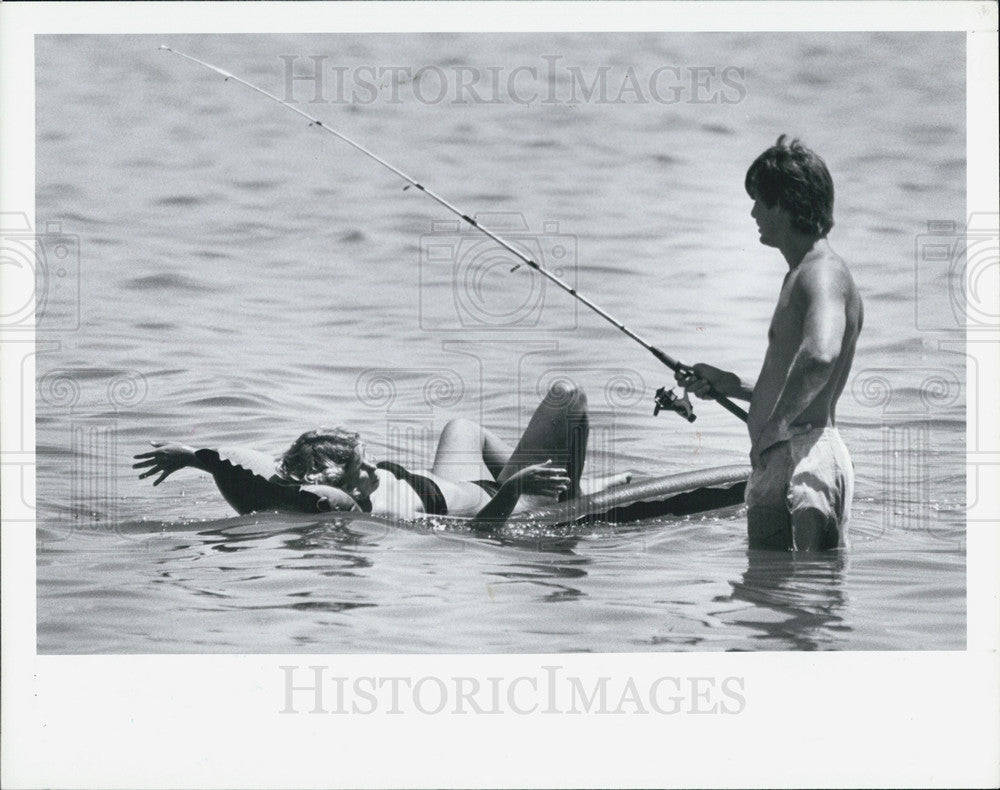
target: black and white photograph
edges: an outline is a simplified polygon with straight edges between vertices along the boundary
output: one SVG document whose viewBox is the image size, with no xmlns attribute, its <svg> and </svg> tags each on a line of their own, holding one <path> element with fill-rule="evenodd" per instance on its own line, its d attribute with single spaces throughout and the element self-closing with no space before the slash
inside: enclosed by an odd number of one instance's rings
<svg viewBox="0 0 1000 790">
<path fill-rule="evenodd" d="M 51 668 L 108 660 L 143 678 L 136 661 L 241 661 L 260 667 L 268 726 L 375 728 L 384 720 L 417 729 L 439 715 L 503 736 L 530 721 L 534 739 L 561 718 L 685 729 L 703 713 L 715 728 L 746 727 L 768 705 L 838 676 L 824 694 L 851 687 L 843 661 L 892 676 L 891 663 L 988 654 L 994 668 L 996 600 L 975 586 L 996 571 L 996 351 L 1000 336 L 1000 240 L 995 185 L 996 109 L 969 102 L 976 84 L 996 85 L 996 5 L 952 3 L 971 22 L 902 24 L 912 3 L 869 25 L 781 24 L 780 4 L 755 4 L 770 23 L 672 23 L 672 4 L 648 3 L 659 21 L 616 25 L 614 5 L 506 4 L 512 15 L 415 14 L 424 4 L 176 4 L 185 24 L 40 25 L 30 37 L 12 24 L 5 36 L 27 60 L 14 78 L 9 47 L 2 78 L 26 90 L 34 121 L 3 144 L 5 170 L 27 133 L 35 153 L 16 168 L 34 180 L 32 205 L 3 194 L 4 620 L 10 623 L 12 548 L 25 578 L 17 621 L 31 660 Z M 585 759 L 562 778 L 578 786 L 752 784 L 989 786 L 995 744 L 953 776 L 897 765 L 895 774 L 855 770 L 728 773 L 732 767 L 578 775 Z M 473 773 L 413 774 L 373 769 L 318 778 L 309 786 L 471 784 Z M 156 773 L 141 786 L 296 786 L 303 777 L 241 773 Z M 835 754 L 843 721 L 784 749 Z M 135 772 L 88 766 L 89 782 L 138 786 Z M 342 25 L 328 12 L 311 26 L 304 11 L 317 5 L 360 14 Z M 486 784 L 523 786 L 527 775 L 509 767 Z M 606 31 L 572 18 L 602 8 L 611 18 Z M 768 711 L 789 738 L 796 713 Z M 194 6 L 213 7 L 221 24 L 200 23 Z M 24 772 L 23 787 L 64 775 Z M 882 690 L 917 705 L 916 692 Z M 409 11 L 399 26 L 379 15 Z M 8 3 L 5 22 L 28 10 Z"/>
<path fill-rule="evenodd" d="M 467 34 L 290 36 L 42 36 L 36 39 L 36 221 L 50 269 L 68 261 L 37 328 L 60 347 L 37 350 L 38 647 L 42 652 L 618 652 L 660 650 L 958 649 L 965 644 L 965 358 L 959 235 L 965 233 L 965 50 L 963 34 Z"/>
</svg>

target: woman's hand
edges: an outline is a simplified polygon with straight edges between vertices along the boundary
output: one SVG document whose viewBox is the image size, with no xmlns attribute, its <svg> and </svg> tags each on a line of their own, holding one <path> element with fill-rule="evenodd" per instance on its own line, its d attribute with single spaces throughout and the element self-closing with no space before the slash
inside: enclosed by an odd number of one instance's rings
<svg viewBox="0 0 1000 790">
<path fill-rule="evenodd" d="M 321 512 L 338 511 L 354 511 L 361 512 L 362 510 L 357 501 L 346 492 L 336 487 L 320 484 L 301 485 L 301 490 L 317 495 L 316 509 Z"/>
<path fill-rule="evenodd" d="M 480 530 L 492 529 L 505 521 L 512 513 L 522 494 L 536 494 L 557 497 L 569 488 L 570 482 L 566 468 L 552 466 L 551 459 L 543 463 L 526 467 L 513 474 L 503 482 L 498 492 L 477 514 L 473 520 L 473 529 Z"/>
<path fill-rule="evenodd" d="M 152 441 L 150 443 L 155 449 L 148 452 L 134 455 L 134 459 L 143 459 L 133 465 L 133 469 L 148 469 L 139 475 L 139 479 L 144 479 L 160 472 L 160 477 L 153 482 L 154 487 L 158 485 L 171 474 L 180 469 L 190 466 L 200 467 L 194 448 L 175 443 Z"/>
<path fill-rule="evenodd" d="M 548 459 L 546 462 L 525 467 L 510 477 L 507 482 L 517 481 L 521 492 L 524 493 L 557 497 L 567 490 L 570 484 L 570 479 L 565 468 L 552 466 L 552 460 Z"/>
</svg>

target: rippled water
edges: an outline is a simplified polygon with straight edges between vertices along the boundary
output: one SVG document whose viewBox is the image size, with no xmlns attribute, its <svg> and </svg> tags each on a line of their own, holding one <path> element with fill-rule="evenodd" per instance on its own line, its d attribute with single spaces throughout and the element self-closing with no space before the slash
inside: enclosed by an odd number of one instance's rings
<svg viewBox="0 0 1000 790">
<path fill-rule="evenodd" d="M 37 220 L 49 252 L 70 248 L 39 321 L 37 366 L 38 642 L 40 652 L 457 652 L 962 648 L 965 642 L 965 355 L 951 303 L 947 268 L 914 270 L 930 219 L 962 222 L 965 215 L 964 38 L 955 35 L 573 35 L 37 37 Z M 277 454 L 301 431 L 320 424 L 347 423 L 411 467 L 429 463 L 433 436 L 452 414 L 482 420 L 513 442 L 548 381 L 569 375 L 590 393 L 593 429 L 589 469 L 652 475 L 741 462 L 749 449 L 742 424 L 715 406 L 700 403 L 698 423 L 650 414 L 652 392 L 670 377 L 643 350 L 571 300 L 452 226 L 446 212 L 355 151 L 260 96 L 156 48 L 165 42 L 283 94 L 285 54 L 304 70 L 316 55 L 331 67 L 400 66 L 453 80 L 463 66 L 503 76 L 498 100 L 481 103 L 432 102 L 407 80 L 380 80 L 377 99 L 339 102 L 330 83 L 320 104 L 302 82 L 294 88 L 301 107 L 363 143 L 461 207 L 516 236 L 551 268 L 632 328 L 684 361 L 707 361 L 754 375 L 785 264 L 757 243 L 742 182 L 747 164 L 782 131 L 800 135 L 826 157 L 838 188 L 833 247 L 850 262 L 866 302 L 866 325 L 838 417 L 858 478 L 850 551 L 817 558 L 747 552 L 743 510 L 621 527 L 599 525 L 571 534 L 515 527 L 495 539 L 474 538 L 454 523 L 390 524 L 375 520 L 262 514 L 234 518 L 208 478 L 185 471 L 155 489 L 134 479 L 130 457 L 154 437 L 210 446 L 245 444 Z M 736 67 L 730 103 L 694 103 L 698 91 L 678 82 L 682 101 L 567 101 L 575 67 L 590 83 L 604 66 L 613 99 L 631 66 L 640 84 L 665 64 L 689 80 L 694 66 Z M 512 70 L 526 64 L 541 75 L 513 85 L 540 98 L 519 105 L 505 92 Z"/>
</svg>

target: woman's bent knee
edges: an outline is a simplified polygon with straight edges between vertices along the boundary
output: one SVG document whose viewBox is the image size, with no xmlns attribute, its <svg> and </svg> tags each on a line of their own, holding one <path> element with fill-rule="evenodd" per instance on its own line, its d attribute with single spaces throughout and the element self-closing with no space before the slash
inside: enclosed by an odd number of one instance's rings
<svg viewBox="0 0 1000 790">
<path fill-rule="evenodd" d="M 453 418 L 447 421 L 441 433 L 447 432 L 478 432 L 482 429 L 479 424 L 467 418 Z"/>
<path fill-rule="evenodd" d="M 586 408 L 587 402 L 587 397 L 582 387 L 571 381 L 561 380 L 555 382 L 550 386 L 544 401 L 552 405 L 563 406 L 569 408 Z"/>
</svg>

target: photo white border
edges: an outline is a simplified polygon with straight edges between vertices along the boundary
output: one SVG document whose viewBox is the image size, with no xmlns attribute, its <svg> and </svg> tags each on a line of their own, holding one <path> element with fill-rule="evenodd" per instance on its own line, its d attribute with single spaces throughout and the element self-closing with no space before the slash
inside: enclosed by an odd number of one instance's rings
<svg viewBox="0 0 1000 790">
<path fill-rule="evenodd" d="M 969 343 L 980 374 L 978 397 L 969 397 L 968 427 L 978 430 L 968 470 L 980 475 L 968 528 L 968 649 L 956 652 L 566 655 L 552 656 L 222 656 L 37 657 L 35 653 L 35 532 L 19 520 L 19 495 L 3 496 L 2 565 L 2 786 L 7 787 L 613 786 L 995 786 L 1000 780 L 1000 670 L 998 488 L 1000 441 L 995 404 L 1000 338 L 990 335 L 985 343 Z M 5 3 L 0 6 L 0 211 L 26 211 L 34 223 L 34 33 L 159 33 L 228 32 L 564 31 L 717 30 L 785 31 L 948 30 L 968 32 L 968 210 L 997 212 L 997 5 L 971 2 L 579 3 L 250 3 Z M 285 697 L 281 665 L 324 665 L 347 676 L 409 674 L 537 676 L 546 664 L 583 678 L 625 673 L 647 684 L 659 677 L 743 677 L 746 705 L 738 715 L 401 715 L 347 716 L 279 713 Z M 4 335 L 0 359 L 4 494 L 16 473 L 34 463 L 34 367 L 25 345 Z"/>
</svg>

